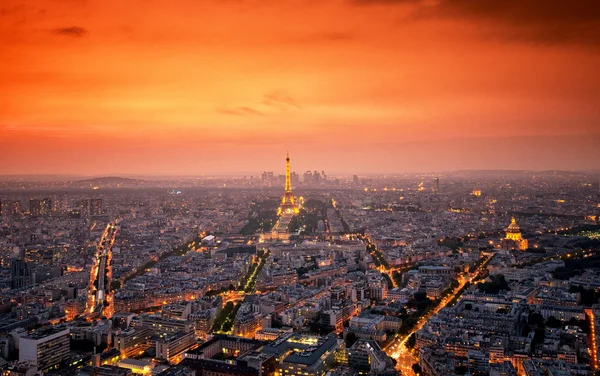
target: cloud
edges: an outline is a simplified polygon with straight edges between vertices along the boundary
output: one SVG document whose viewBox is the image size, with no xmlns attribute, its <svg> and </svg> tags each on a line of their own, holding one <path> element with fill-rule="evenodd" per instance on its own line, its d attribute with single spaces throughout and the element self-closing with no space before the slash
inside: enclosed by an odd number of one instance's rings
<svg viewBox="0 0 600 376">
<path fill-rule="evenodd" d="M 356 36 L 351 33 L 336 32 L 332 33 L 325 33 L 319 34 L 314 36 L 315 39 L 317 39 L 325 41 L 335 41 L 333 42 L 342 41 L 351 41 L 356 39 Z"/>
<path fill-rule="evenodd" d="M 283 91 L 273 91 L 263 95 L 263 102 L 261 103 L 271 106 L 278 107 L 287 106 L 291 106 L 301 110 L 301 107 L 295 99 L 290 96 L 287 92 Z"/>
<path fill-rule="evenodd" d="M 422 18 L 458 19 L 476 24 L 484 33 L 510 40 L 540 44 L 581 44 L 596 45 L 600 44 L 600 0 L 579 0 L 575 1 L 551 0 L 349 0 L 351 4 L 364 6 L 371 5 L 397 5 L 414 4 L 416 16 Z"/>
<path fill-rule="evenodd" d="M 54 34 L 71 37 L 82 37 L 86 35 L 88 31 L 84 28 L 77 26 L 72 26 L 68 27 L 58 28 L 52 31 Z"/>
<path fill-rule="evenodd" d="M 257 115 L 261 116 L 265 114 L 261 112 L 250 107 L 243 106 L 239 106 L 239 107 L 230 108 L 226 108 L 218 110 L 217 112 L 223 114 L 240 116 L 249 115 Z"/>
<path fill-rule="evenodd" d="M 413 4 L 421 2 L 423 0 L 350 0 L 350 2 L 356 5 L 366 5 L 364 6 L 373 5 L 381 5 L 390 4 L 394 5 L 407 4 Z"/>
<path fill-rule="evenodd" d="M 322 32 L 324 33 L 319 33 L 304 35 L 304 36 L 287 39 L 284 41 L 288 42 L 304 44 L 307 43 L 325 43 L 350 42 L 355 40 L 358 38 L 355 34 L 347 32 Z"/>
<path fill-rule="evenodd" d="M 248 106 L 230 106 L 217 109 L 217 113 L 228 115 L 243 116 L 263 116 L 286 112 L 290 109 L 302 109 L 295 99 L 290 96 L 286 91 L 276 90 L 263 95 L 262 101 L 253 103 L 252 107 Z"/>
</svg>

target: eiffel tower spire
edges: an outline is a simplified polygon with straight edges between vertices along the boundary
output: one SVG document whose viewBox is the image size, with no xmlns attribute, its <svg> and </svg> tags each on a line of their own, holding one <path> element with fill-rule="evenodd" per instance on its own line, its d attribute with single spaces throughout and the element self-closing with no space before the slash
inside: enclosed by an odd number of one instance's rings
<svg viewBox="0 0 600 376">
<path fill-rule="evenodd" d="M 285 179 L 286 177 L 285 184 L 285 192 L 292 192 L 291 183 L 290 161 L 289 152 L 287 153 L 286 162 L 286 174 Z"/>
</svg>

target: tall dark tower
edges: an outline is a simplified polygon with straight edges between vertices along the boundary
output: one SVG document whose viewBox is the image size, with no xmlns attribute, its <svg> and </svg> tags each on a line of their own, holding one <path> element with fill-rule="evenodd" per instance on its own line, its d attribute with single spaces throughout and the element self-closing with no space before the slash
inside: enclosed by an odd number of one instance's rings
<svg viewBox="0 0 600 376">
<path fill-rule="evenodd" d="M 41 200 L 37 199 L 30 199 L 30 215 L 33 216 L 38 216 L 42 215 L 42 204 Z"/>
<path fill-rule="evenodd" d="M 33 277 L 29 265 L 21 259 L 12 259 L 11 262 L 11 288 L 16 289 L 23 288 L 33 284 Z"/>
<path fill-rule="evenodd" d="M 285 213 L 292 214 L 296 214 L 299 212 L 299 208 L 296 206 L 294 197 L 292 192 L 291 179 L 290 158 L 288 152 L 286 159 L 286 169 L 285 182 L 284 193 L 278 213 L 280 215 Z"/>
</svg>

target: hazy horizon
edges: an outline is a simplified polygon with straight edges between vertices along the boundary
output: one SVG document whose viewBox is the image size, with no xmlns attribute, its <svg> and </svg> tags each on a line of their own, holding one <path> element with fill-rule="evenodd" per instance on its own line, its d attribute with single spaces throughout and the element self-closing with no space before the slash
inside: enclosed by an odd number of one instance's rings
<svg viewBox="0 0 600 376">
<path fill-rule="evenodd" d="M 5 181 L 29 178 L 43 180 L 57 179 L 57 181 L 80 180 L 90 180 L 108 178 L 143 180 L 196 179 L 209 178 L 245 178 L 250 179 L 250 177 L 259 178 L 264 171 L 245 171 L 222 174 L 202 174 L 198 175 L 170 174 L 144 174 L 122 173 L 112 173 L 87 175 L 85 174 L 0 174 L 0 181 L 5 180 Z M 328 178 L 337 178 L 342 177 L 350 179 L 355 175 L 362 177 L 420 177 L 424 176 L 435 177 L 446 177 L 451 178 L 457 175 L 487 175 L 491 176 L 498 175 L 548 174 L 549 173 L 569 173 L 585 175 L 595 175 L 600 173 L 600 170 L 541 170 L 493 169 L 489 170 L 473 169 L 471 170 L 429 171 L 413 172 L 363 173 L 347 173 L 325 172 Z M 275 176 L 284 176 L 284 172 L 271 171 L 266 172 L 273 172 Z M 305 171 L 297 171 L 291 170 L 301 176 Z M 322 170 L 316 170 L 320 173 Z"/>
<path fill-rule="evenodd" d="M 600 134 L 583 137 L 533 137 L 496 139 L 504 146 L 492 148 L 488 139 L 470 139 L 389 144 L 387 149 L 381 148 L 378 154 L 350 149 L 334 150 L 334 144 L 329 147 L 330 155 L 324 151 L 325 156 L 296 148 L 290 150 L 292 170 L 301 173 L 307 170 L 324 170 L 331 175 L 438 173 L 467 170 L 519 170 L 542 171 L 554 170 L 571 171 L 593 171 L 600 168 L 600 149 L 595 146 L 600 143 Z M 102 154 L 81 155 L 76 151 L 63 150 L 41 156 L 40 160 L 25 168 L 14 161 L 14 153 L 8 159 L 3 153 L 1 175 L 76 175 L 87 176 L 140 175 L 157 176 L 172 175 L 183 176 L 256 174 L 265 171 L 272 171 L 279 175 L 284 173 L 285 153 L 288 148 L 263 147 L 262 154 L 247 151 L 248 155 L 240 157 L 226 149 L 210 153 L 206 152 L 195 157 L 196 151 L 185 149 L 173 156 L 147 149 L 139 150 L 133 155 L 129 149 L 115 150 Z M 68 168 L 60 162 L 66 158 L 72 165 Z M 571 143 L 581 148 L 567 147 Z M 368 157 L 371 163 L 363 162 Z"/>
</svg>

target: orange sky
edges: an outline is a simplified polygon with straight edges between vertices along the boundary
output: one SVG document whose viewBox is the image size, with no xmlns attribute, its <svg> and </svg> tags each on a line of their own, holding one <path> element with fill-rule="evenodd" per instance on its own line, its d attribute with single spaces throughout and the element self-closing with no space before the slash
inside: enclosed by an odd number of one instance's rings
<svg viewBox="0 0 600 376">
<path fill-rule="evenodd" d="M 0 8 L 0 174 L 58 173 L 79 174 L 192 174 L 241 173 L 283 169 L 285 150 L 291 151 L 295 170 L 320 169 L 336 173 L 447 171 L 461 169 L 600 169 L 600 5 L 597 0 L 579 0 L 576 7 L 566 1 L 530 0 L 256 0 L 2 0 Z"/>
</svg>

